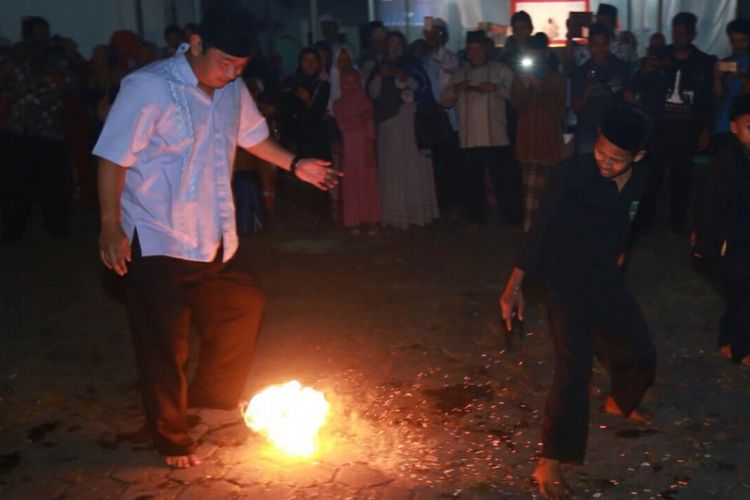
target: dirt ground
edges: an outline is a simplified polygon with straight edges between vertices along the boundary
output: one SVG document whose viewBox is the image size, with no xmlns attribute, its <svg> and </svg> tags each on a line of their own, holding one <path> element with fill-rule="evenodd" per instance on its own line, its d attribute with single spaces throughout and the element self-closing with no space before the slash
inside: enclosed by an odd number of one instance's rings
<svg viewBox="0 0 750 500">
<path fill-rule="evenodd" d="M 530 476 L 537 455 L 544 398 L 554 368 L 546 316 L 539 295 L 532 290 L 523 336 L 509 340 L 500 328 L 497 298 L 519 244 L 520 231 L 495 223 L 472 233 L 456 218 L 447 217 L 430 228 L 386 232 L 378 236 L 318 235 L 280 230 L 243 239 L 239 258 L 250 259 L 265 289 L 268 305 L 248 384 L 248 396 L 266 385 L 296 379 L 325 392 L 332 406 L 329 422 L 322 432 L 320 453 L 314 460 L 293 462 L 280 459 L 260 437 L 248 431 L 239 420 L 239 412 L 193 411 L 193 431 L 204 465 L 183 472 L 164 468 L 148 445 L 119 441 L 117 434 L 139 427 L 141 417 L 125 311 L 116 293 L 121 283 L 106 275 L 97 258 L 95 212 L 78 211 L 74 236 L 64 244 L 53 241 L 34 226 L 18 245 L 0 247 L 0 499 L 41 498 L 181 498 L 334 499 L 531 498 L 536 495 Z M 569 469 L 570 482 L 581 498 L 750 499 L 750 372 L 719 357 L 714 330 L 723 305 L 715 291 L 692 269 L 686 240 L 658 229 L 638 246 L 629 267 L 628 279 L 652 328 L 660 357 L 658 381 L 643 405 L 653 416 L 653 427 L 641 428 L 599 410 L 607 390 L 606 372 L 596 367 L 592 385 L 592 417 L 586 466 Z"/>
</svg>

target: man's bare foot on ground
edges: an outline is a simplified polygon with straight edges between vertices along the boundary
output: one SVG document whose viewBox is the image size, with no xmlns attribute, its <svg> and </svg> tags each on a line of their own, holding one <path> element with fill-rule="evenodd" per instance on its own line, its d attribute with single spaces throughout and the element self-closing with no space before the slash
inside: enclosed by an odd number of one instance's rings
<svg viewBox="0 0 750 500">
<path fill-rule="evenodd" d="M 732 355 L 731 346 L 727 344 L 728 345 L 721 346 L 720 351 L 721 355 L 726 358 L 731 360 L 732 359 Z"/>
<path fill-rule="evenodd" d="M 650 420 L 638 410 L 634 409 L 627 417 L 614 400 L 610 394 L 605 398 L 604 409 L 609 413 L 620 417 L 624 417 L 641 425 L 650 426 L 651 424 Z"/>
<path fill-rule="evenodd" d="M 189 454 L 191 455 L 175 456 L 164 456 L 162 457 L 166 465 L 176 468 L 183 469 L 189 468 L 200 464 L 201 462 L 195 454 Z"/>
<path fill-rule="evenodd" d="M 574 498 L 574 494 L 572 490 L 565 481 L 561 466 L 559 460 L 544 458 L 540 458 L 532 477 L 536 480 L 541 494 L 551 499 L 570 499 Z"/>
<path fill-rule="evenodd" d="M 732 352 L 731 345 L 727 344 L 727 345 L 721 347 L 720 349 L 721 355 L 728 359 L 732 360 L 733 356 Z M 741 365 L 750 367 L 750 355 L 746 355 L 740 362 Z"/>
</svg>

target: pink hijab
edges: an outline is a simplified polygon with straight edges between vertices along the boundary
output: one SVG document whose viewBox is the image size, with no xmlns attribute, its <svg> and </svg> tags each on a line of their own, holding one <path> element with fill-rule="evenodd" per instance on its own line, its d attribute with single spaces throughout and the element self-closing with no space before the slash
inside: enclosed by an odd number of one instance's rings
<svg viewBox="0 0 750 500">
<path fill-rule="evenodd" d="M 351 112 L 357 112 L 357 110 L 369 109 L 373 106 L 366 94 L 362 83 L 360 74 L 357 70 L 352 68 L 343 71 L 340 76 L 341 97 L 337 100 L 338 104 L 344 113 Z"/>
</svg>

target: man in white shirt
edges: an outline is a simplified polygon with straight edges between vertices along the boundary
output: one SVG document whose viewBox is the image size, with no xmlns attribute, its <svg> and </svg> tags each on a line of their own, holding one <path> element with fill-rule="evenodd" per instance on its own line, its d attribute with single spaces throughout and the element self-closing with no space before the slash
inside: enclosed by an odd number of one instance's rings
<svg viewBox="0 0 750 500">
<path fill-rule="evenodd" d="M 506 222 L 510 224 L 520 223 L 522 211 L 520 171 L 515 170 L 507 127 L 506 102 L 509 97 L 513 76 L 512 70 L 504 64 L 488 60 L 491 41 L 482 30 L 467 32 L 466 53 L 469 65 L 455 71 L 440 98 L 440 103 L 446 107 L 457 107 L 459 118 L 459 136 L 467 213 L 470 226 L 475 228 L 487 221 L 487 206 L 485 192 L 485 171 L 489 171 L 497 200 Z"/>
<path fill-rule="evenodd" d="M 455 107 L 444 110 L 450 125 L 452 133 L 435 148 L 432 152 L 433 165 L 438 201 L 442 208 L 457 204 L 461 198 L 458 141 L 458 117 Z M 459 61 L 457 56 L 446 47 L 449 37 L 447 24 L 442 18 L 435 18 L 430 26 L 425 26 L 424 35 L 432 50 L 423 60 L 424 69 L 430 79 L 432 94 L 436 100 L 439 100 L 445 88 L 449 83 L 452 76 L 459 68 Z"/>
<path fill-rule="evenodd" d="M 236 147 L 241 147 L 264 160 L 290 170 L 300 179 L 325 190 L 336 184 L 337 176 L 324 161 L 297 158 L 270 140 L 268 128 L 242 81 L 236 78 L 241 75 L 253 43 L 249 12 L 230 0 L 214 2 L 204 16 L 198 33 L 172 57 L 152 64 L 126 77 L 93 152 L 99 157 L 98 183 L 101 209 L 100 257 L 105 266 L 122 276 L 128 273 L 128 310 L 148 430 L 156 448 L 168 465 L 183 468 L 199 464 L 187 431 L 186 414 L 187 407 L 236 408 L 244 388 L 263 308 L 263 297 L 251 272 L 234 255 L 238 247 L 231 184 L 232 166 Z M 190 320 L 194 320 L 201 342 L 199 365 L 188 389 L 184 368 L 188 360 Z"/>
</svg>

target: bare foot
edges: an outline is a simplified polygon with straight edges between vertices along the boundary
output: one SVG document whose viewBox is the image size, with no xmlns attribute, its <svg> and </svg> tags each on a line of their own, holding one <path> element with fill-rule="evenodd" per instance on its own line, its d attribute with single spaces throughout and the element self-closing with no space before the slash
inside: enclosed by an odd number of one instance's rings
<svg viewBox="0 0 750 500">
<path fill-rule="evenodd" d="M 727 345 L 721 347 L 720 350 L 722 356 L 728 359 L 733 360 L 733 355 L 731 345 L 727 344 Z M 743 366 L 750 366 L 750 355 L 746 355 L 740 362 Z"/>
<path fill-rule="evenodd" d="M 540 458 L 536 468 L 532 476 L 537 482 L 541 494 L 551 499 L 569 499 L 574 498 L 574 494 L 572 490 L 565 481 L 560 462 L 554 459 Z"/>
<path fill-rule="evenodd" d="M 164 456 L 162 457 L 166 465 L 175 468 L 184 469 L 199 465 L 201 462 L 196 455 L 192 454 L 187 455 L 179 456 Z"/>
<path fill-rule="evenodd" d="M 732 359 L 732 355 L 731 346 L 728 344 L 721 347 L 720 350 L 721 355 L 726 358 L 731 360 Z"/>
<path fill-rule="evenodd" d="M 605 411 L 616 416 L 623 417 L 645 426 L 650 426 L 651 424 L 650 419 L 649 419 L 637 409 L 632 410 L 630 414 L 626 416 L 614 400 L 611 395 L 608 395 L 605 400 L 604 407 Z"/>
</svg>

